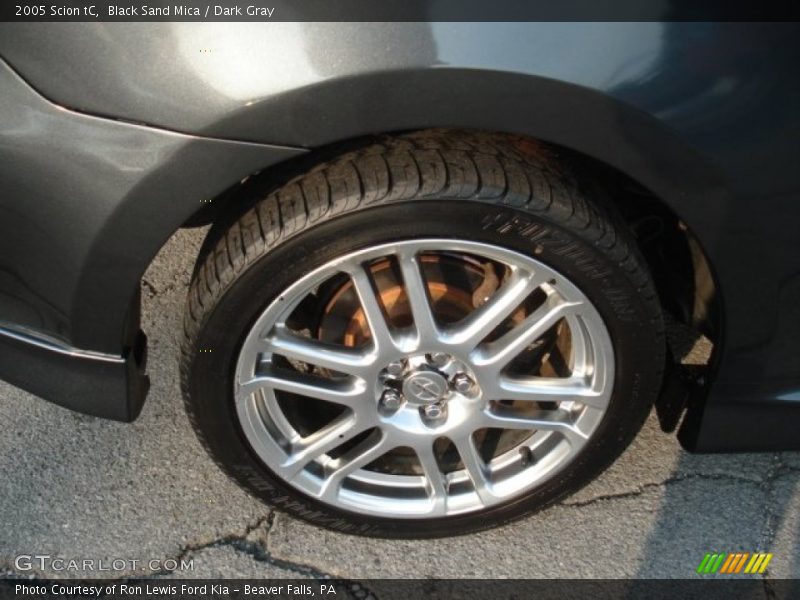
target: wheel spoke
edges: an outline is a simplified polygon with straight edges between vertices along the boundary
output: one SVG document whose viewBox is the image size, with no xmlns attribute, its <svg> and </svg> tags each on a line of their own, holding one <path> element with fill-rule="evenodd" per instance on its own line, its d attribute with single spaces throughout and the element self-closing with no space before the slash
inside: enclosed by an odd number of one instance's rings
<svg viewBox="0 0 800 600">
<path fill-rule="evenodd" d="M 375 460 L 390 450 L 393 446 L 384 432 L 379 432 L 379 437 L 376 441 L 372 436 L 351 450 L 344 456 L 334 461 L 330 472 L 323 483 L 318 495 L 321 500 L 334 503 L 338 497 L 341 486 L 345 479 L 355 471 Z"/>
<path fill-rule="evenodd" d="M 522 379 L 500 376 L 490 390 L 485 390 L 487 395 L 493 400 L 513 400 L 543 402 L 555 402 L 574 401 L 594 408 L 605 409 L 608 402 L 607 394 L 595 390 L 580 377 L 557 378 L 539 377 L 533 377 Z"/>
<path fill-rule="evenodd" d="M 523 350 L 545 333 L 561 319 L 568 315 L 573 313 L 583 304 L 579 302 L 560 302 L 556 304 L 546 303 L 524 319 L 522 323 L 497 340 L 477 349 L 472 353 L 475 364 L 492 373 L 497 373 Z"/>
<path fill-rule="evenodd" d="M 372 284 L 369 275 L 361 264 L 355 266 L 349 273 L 370 329 L 372 340 L 378 352 L 384 352 L 396 345 Z"/>
<path fill-rule="evenodd" d="M 288 370 L 275 369 L 259 375 L 244 383 L 239 384 L 239 398 L 243 399 L 262 388 L 269 388 L 294 394 L 318 399 L 346 406 L 355 409 L 359 408 L 364 401 L 366 385 L 360 380 L 344 382 L 327 380 Z"/>
<path fill-rule="evenodd" d="M 398 253 L 399 262 L 403 278 L 406 294 L 410 307 L 419 344 L 423 345 L 437 342 L 439 337 L 437 327 L 428 293 L 427 287 L 418 258 L 412 251 Z"/>
<path fill-rule="evenodd" d="M 448 492 L 446 478 L 444 474 L 441 470 L 436 459 L 432 443 L 426 445 L 415 450 L 423 470 L 426 481 L 426 486 L 432 505 L 431 510 L 431 514 L 446 514 L 447 508 L 447 500 Z"/>
<path fill-rule="evenodd" d="M 574 315 L 570 315 L 567 319 L 570 332 L 570 342 L 572 357 L 572 364 L 571 371 L 573 376 L 582 376 L 586 375 L 589 364 L 589 342 L 580 323 Z"/>
<path fill-rule="evenodd" d="M 475 491 L 483 505 L 488 505 L 493 503 L 495 496 L 492 490 L 485 463 L 480 456 L 472 435 L 468 436 L 452 439 L 462 461 L 465 469 L 473 485 Z"/>
<path fill-rule="evenodd" d="M 352 412 L 348 412 L 316 432 L 297 441 L 292 444 L 290 454 L 280 467 L 280 472 L 286 479 L 291 480 L 298 474 L 312 461 L 342 445 L 366 429 L 368 425 L 360 422 Z"/>
<path fill-rule="evenodd" d="M 369 368 L 373 361 L 370 355 L 362 351 L 352 349 L 339 345 L 325 343 L 293 334 L 284 327 L 276 327 L 275 331 L 260 343 L 263 351 L 277 354 L 289 359 L 300 361 L 312 365 L 340 372 L 363 377 L 368 373 Z"/>
<path fill-rule="evenodd" d="M 470 351 L 511 315 L 512 311 L 520 305 L 544 280 L 529 274 L 522 274 L 516 270 L 506 283 L 490 297 L 488 301 L 471 312 L 462 322 L 443 336 L 443 342 L 452 345 L 465 346 Z"/>
<path fill-rule="evenodd" d="M 519 430 L 540 430 L 557 432 L 563 435 L 571 445 L 576 446 L 585 442 L 589 438 L 570 421 L 568 415 L 562 411 L 541 411 L 538 416 L 529 416 L 516 411 L 496 409 L 492 411 L 484 411 L 484 426 L 491 428 Z"/>
</svg>

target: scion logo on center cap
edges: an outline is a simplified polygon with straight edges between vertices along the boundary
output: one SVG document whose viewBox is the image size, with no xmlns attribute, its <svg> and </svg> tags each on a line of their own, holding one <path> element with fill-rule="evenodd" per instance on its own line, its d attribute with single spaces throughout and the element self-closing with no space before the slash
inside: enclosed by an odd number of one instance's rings
<svg viewBox="0 0 800 600">
<path fill-rule="evenodd" d="M 416 373 L 407 378 L 403 384 L 403 392 L 407 400 L 414 401 L 418 403 L 428 404 L 438 402 L 446 392 L 447 388 L 447 383 L 445 379 L 437 373 L 429 372 Z"/>
</svg>

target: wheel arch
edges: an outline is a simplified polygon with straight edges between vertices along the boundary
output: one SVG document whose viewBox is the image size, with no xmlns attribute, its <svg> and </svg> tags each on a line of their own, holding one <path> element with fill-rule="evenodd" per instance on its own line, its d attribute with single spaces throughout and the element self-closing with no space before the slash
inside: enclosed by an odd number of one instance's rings
<svg viewBox="0 0 800 600">
<path fill-rule="evenodd" d="M 710 259 L 701 240 L 690 225 L 674 208 L 674 204 L 636 178 L 607 162 L 570 147 L 514 132 L 500 132 L 496 130 L 477 130 L 481 133 L 504 135 L 515 139 L 520 150 L 547 156 L 547 160 L 555 161 L 585 186 L 592 189 L 595 198 L 613 207 L 628 227 L 634 229 L 635 237 L 651 268 L 663 306 L 680 321 L 717 341 L 722 331 L 722 310 L 718 282 Z M 184 227 L 213 226 L 204 241 L 200 255 L 210 250 L 229 225 L 256 202 L 297 176 L 343 154 L 378 143 L 384 138 L 402 135 L 407 130 L 396 130 L 377 135 L 366 135 L 333 142 L 281 162 L 237 183 L 197 210 L 184 223 Z M 413 130 L 417 133 L 449 131 L 460 132 L 466 129 L 437 127 Z M 688 197 L 686 192 L 677 192 L 675 197 L 682 200 Z"/>
<path fill-rule="evenodd" d="M 715 309 L 705 311 L 716 333 L 722 331 L 722 301 L 711 258 L 704 248 L 710 242 L 703 233 L 724 211 L 731 197 L 718 170 L 662 121 L 608 94 L 566 82 L 530 75 L 472 69 L 439 68 L 368 73 L 347 78 L 336 78 L 268 98 L 221 120 L 200 134 L 209 136 L 248 131 L 253 146 L 279 142 L 298 151 L 285 154 L 242 182 L 240 169 L 214 169 L 210 174 L 198 152 L 184 152 L 145 179 L 125 199 L 94 244 L 96 268 L 85 271 L 76 298 L 90 299 L 104 283 L 100 273 L 109 269 L 105 244 L 119 247 L 118 238 L 134 222 L 146 223 L 165 209 L 152 202 L 142 202 L 142 198 L 165 182 L 176 190 L 174 172 L 202 174 L 209 181 L 206 187 L 222 190 L 201 205 L 200 198 L 185 198 L 168 210 L 169 216 L 147 235 L 146 245 L 129 240 L 136 248 L 135 265 L 128 265 L 126 272 L 137 276 L 130 281 L 128 306 L 136 305 L 140 278 L 160 248 L 179 227 L 215 223 L 212 233 L 245 209 L 254 197 L 254 189 L 264 192 L 338 154 L 372 143 L 381 136 L 432 128 L 467 129 L 499 133 L 551 144 L 564 159 L 591 172 L 591 180 L 607 191 L 609 200 L 625 211 L 647 205 L 674 224 L 681 224 L 714 283 L 713 292 L 705 301 Z M 91 303 L 79 303 L 78 323 L 93 322 Z M 227 156 L 222 139 L 214 160 L 231 163 L 237 159 Z M 345 106 L 346 116 L 336 119 L 336 111 Z M 391 89 L 407 91 L 402 94 L 386 94 Z M 624 198 L 612 192 L 627 188 Z M 718 339 L 714 354 L 719 355 Z"/>
<path fill-rule="evenodd" d="M 585 186 L 593 188 L 594 197 L 611 206 L 627 227 L 634 231 L 634 236 L 650 267 L 662 305 L 682 326 L 667 369 L 667 377 L 658 406 L 662 427 L 667 431 L 675 430 L 691 393 L 693 402 L 702 402 L 706 393 L 696 385 L 697 380 L 711 382 L 717 366 L 723 329 L 721 296 L 713 267 L 701 241 L 690 227 L 665 199 L 632 177 L 607 163 L 578 151 L 558 145 L 543 143 L 540 139 L 505 133 L 520 142 L 520 147 L 536 153 L 543 146 Z M 263 171 L 240 187 L 226 191 L 224 200 L 216 203 L 216 208 L 197 211 L 187 225 L 213 224 L 204 241 L 198 260 L 198 265 L 236 218 L 254 203 L 296 176 L 338 155 L 379 142 L 383 136 L 363 136 L 327 145 Z M 693 343 L 702 334 L 711 340 L 713 353 L 709 363 L 688 373 L 680 365 L 681 353 L 690 351 Z M 396 136 L 405 132 L 396 131 L 383 135 Z"/>
<path fill-rule="evenodd" d="M 207 130 L 211 135 L 240 134 L 254 141 L 283 143 L 310 149 L 309 153 L 274 165 L 258 175 L 259 190 L 266 191 L 335 156 L 373 143 L 382 136 L 429 129 L 471 130 L 518 136 L 555 147 L 559 156 L 606 189 L 609 200 L 627 214 L 641 213 L 643 207 L 683 229 L 690 256 L 713 283 L 713 290 L 705 290 L 693 309 L 694 323 L 710 334 L 722 331 L 722 312 L 719 282 L 706 246 L 712 244 L 713 224 L 723 217 L 731 196 L 720 173 L 712 163 L 662 121 L 614 95 L 565 81 L 527 73 L 440 66 L 436 68 L 385 70 L 329 79 L 273 96 L 240 109 Z M 189 225 L 209 223 L 240 209 L 253 188 L 244 190 L 233 187 L 211 207 L 203 207 L 186 220 Z M 662 285 L 662 295 L 670 293 L 667 285 Z"/>
</svg>

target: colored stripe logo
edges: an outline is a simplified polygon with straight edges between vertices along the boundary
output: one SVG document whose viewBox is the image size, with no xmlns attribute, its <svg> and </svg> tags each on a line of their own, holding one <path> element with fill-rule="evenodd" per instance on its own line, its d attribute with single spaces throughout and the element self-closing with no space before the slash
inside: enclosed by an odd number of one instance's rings
<svg viewBox="0 0 800 600">
<path fill-rule="evenodd" d="M 766 570 L 768 565 L 773 557 L 772 553 L 748 553 L 707 553 L 695 571 L 699 574 L 763 574 Z"/>
</svg>

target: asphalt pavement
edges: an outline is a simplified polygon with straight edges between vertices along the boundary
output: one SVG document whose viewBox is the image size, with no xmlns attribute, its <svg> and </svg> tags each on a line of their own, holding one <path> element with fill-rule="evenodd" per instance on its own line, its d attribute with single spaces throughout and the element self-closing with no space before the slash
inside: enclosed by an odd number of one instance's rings
<svg viewBox="0 0 800 600">
<path fill-rule="evenodd" d="M 696 577 L 695 570 L 706 552 L 773 552 L 766 578 L 800 578 L 800 453 L 693 456 L 682 451 L 674 437 L 661 433 L 653 416 L 625 454 L 601 478 L 564 502 L 515 524 L 475 535 L 428 541 L 394 541 L 351 537 L 321 529 L 272 510 L 231 483 L 205 454 L 184 415 L 178 382 L 177 358 L 186 289 L 203 231 L 180 232 L 164 247 L 143 280 L 144 326 L 150 341 L 149 371 L 152 387 L 141 417 L 134 424 L 123 424 L 77 415 L 0 382 L 0 575 L 77 577 L 165 575 L 173 563 L 190 563 L 193 570 L 176 573 L 188 577 L 239 577 L 442 578 L 631 578 Z M 66 560 L 92 560 L 125 567 L 107 572 L 74 571 L 27 563 L 26 555 L 45 555 Z"/>
</svg>

